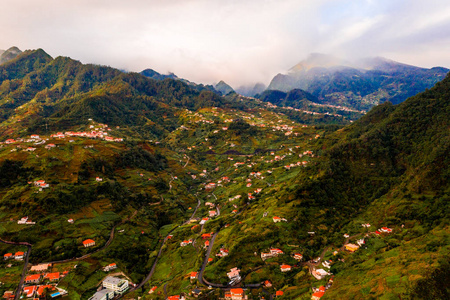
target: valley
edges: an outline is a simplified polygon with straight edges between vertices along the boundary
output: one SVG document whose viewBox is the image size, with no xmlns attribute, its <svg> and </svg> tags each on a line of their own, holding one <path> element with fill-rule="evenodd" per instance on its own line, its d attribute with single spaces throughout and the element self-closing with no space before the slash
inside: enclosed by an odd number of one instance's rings
<svg viewBox="0 0 450 300">
<path fill-rule="evenodd" d="M 134 73 L 123 73 L 112 68 L 82 64 L 67 58 L 51 58 L 40 50 L 25 52 L 2 65 L 0 143 L 0 239 L 14 243 L 0 243 L 4 259 L 0 264 L 0 292 L 12 298 L 59 297 L 70 299 L 90 299 L 105 282 L 119 282 L 116 298 L 173 299 L 273 299 L 422 299 L 420 284 L 426 283 L 429 293 L 439 294 L 445 278 L 428 275 L 447 266 L 449 250 L 448 205 L 449 195 L 448 174 L 450 77 L 445 79 L 434 87 L 397 105 L 385 103 L 366 111 L 337 105 L 316 103 L 297 90 L 282 94 L 267 93 L 261 100 L 232 93 L 222 96 L 200 86 L 193 87 L 173 78 L 153 79 Z"/>
</svg>

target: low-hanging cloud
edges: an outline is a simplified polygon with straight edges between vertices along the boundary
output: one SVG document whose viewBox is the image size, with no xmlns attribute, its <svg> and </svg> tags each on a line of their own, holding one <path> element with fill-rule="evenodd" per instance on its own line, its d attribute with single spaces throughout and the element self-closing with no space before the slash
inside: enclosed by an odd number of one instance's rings
<svg viewBox="0 0 450 300">
<path fill-rule="evenodd" d="M 171 71 L 180 76 L 196 82 L 213 83 L 222 79 L 236 87 L 241 84 L 260 82 L 268 83 L 273 76 L 288 69 L 312 52 L 321 52 L 346 57 L 383 56 L 407 63 L 426 67 L 439 66 L 450 66 L 450 8 L 446 0 L 381 0 L 377 1 L 369 0 L 277 0 L 170 0 L 166 1 L 146 0 L 82 0 L 74 1 L 44 0 L 1 0 L 0 25 L 2 33 L 0 50 L 15 45 L 22 49 L 42 48 L 53 56 L 68 56 L 86 63 L 102 64 L 132 71 L 140 71 L 148 67 L 163 73 Z"/>
</svg>

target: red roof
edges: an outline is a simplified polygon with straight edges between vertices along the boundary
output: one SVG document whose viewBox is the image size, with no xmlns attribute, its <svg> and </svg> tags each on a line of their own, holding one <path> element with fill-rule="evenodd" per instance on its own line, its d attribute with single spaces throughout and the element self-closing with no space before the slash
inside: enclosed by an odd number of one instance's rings
<svg viewBox="0 0 450 300">
<path fill-rule="evenodd" d="M 24 254 L 24 252 L 17 252 L 16 251 L 15 256 L 23 256 Z"/>
<path fill-rule="evenodd" d="M 50 290 L 54 290 L 54 287 L 51 285 L 42 285 L 38 287 L 37 294 L 38 296 L 42 295 L 45 289 L 48 288 Z"/>
<path fill-rule="evenodd" d="M 51 281 L 55 280 L 59 280 L 60 276 L 60 273 L 58 272 L 54 272 L 56 273 L 50 273 L 46 274 L 44 278 L 46 278 L 50 280 Z"/>
<path fill-rule="evenodd" d="M 91 239 L 86 239 L 88 240 L 83 241 L 83 245 L 87 245 L 93 243 L 95 244 L 95 241 Z"/>
<path fill-rule="evenodd" d="M 33 274 L 35 275 L 30 275 L 25 278 L 25 282 L 30 281 L 34 281 L 40 279 L 41 275 L 42 274 Z"/>
<path fill-rule="evenodd" d="M 3 256 L 5 257 L 11 257 L 12 255 L 12 253 L 8 253 Z"/>
<path fill-rule="evenodd" d="M 325 292 L 325 290 L 326 290 L 324 286 L 321 286 L 319 289 L 319 291 Z"/>
<path fill-rule="evenodd" d="M 285 293 L 283 291 L 276 291 L 276 296 L 281 296 Z"/>
<path fill-rule="evenodd" d="M 232 295 L 234 294 L 238 294 L 242 295 L 244 291 L 243 290 L 242 288 L 233 288 L 235 289 L 231 289 L 230 291 Z"/>
<path fill-rule="evenodd" d="M 315 293 L 311 296 L 321 298 L 325 293 L 326 292 L 317 292 Z"/>
</svg>

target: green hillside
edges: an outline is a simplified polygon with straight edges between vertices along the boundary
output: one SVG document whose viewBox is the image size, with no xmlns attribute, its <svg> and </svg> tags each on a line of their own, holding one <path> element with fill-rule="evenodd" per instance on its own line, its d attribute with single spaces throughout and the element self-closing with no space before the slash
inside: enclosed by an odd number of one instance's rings
<svg viewBox="0 0 450 300">
<path fill-rule="evenodd" d="M 288 93 L 264 92 L 261 100 L 230 94 L 224 97 L 170 78 L 155 80 L 136 73 L 125 73 L 109 67 L 82 64 L 69 58 L 51 58 L 43 50 L 26 51 L 0 67 L 0 239 L 31 244 L 30 264 L 53 262 L 52 271 L 69 271 L 57 286 L 68 291 L 67 299 L 89 299 L 108 272 L 102 269 L 108 264 L 117 263 L 119 274 L 140 286 L 125 293 L 124 298 L 163 299 L 180 293 L 193 300 L 192 290 L 198 287 L 206 299 L 217 299 L 224 296 L 226 288 L 209 288 L 197 278 L 189 279 L 191 272 L 201 272 L 203 278 L 215 286 L 228 285 L 230 269 L 237 267 L 248 299 L 270 298 L 277 290 L 284 293 L 279 299 L 310 299 L 316 287 L 327 286 L 323 299 L 446 299 L 448 294 L 449 214 L 450 76 L 434 87 L 397 105 L 386 103 L 375 107 L 366 114 L 316 102 L 314 96 L 300 90 Z M 17 289 L 23 266 L 22 261 L 2 260 L 0 292 Z M 23 251 L 24 245 L 0 244 L 3 254 Z M 356 243 L 360 238 L 366 242 L 354 253 L 345 250 L 344 243 Z M 328 270 L 321 280 L 312 276 L 320 268 Z M 93 238 L 95 246 L 84 248 L 82 241 Z M 289 265 L 291 270 L 284 272 L 281 265 Z M 261 258 L 272 250 L 278 253 Z M 330 260 L 330 269 L 321 264 Z M 260 285 L 269 279 L 272 286 Z M 25 216 L 30 223 L 20 223 Z M 156 292 L 148 294 L 155 285 Z"/>
</svg>

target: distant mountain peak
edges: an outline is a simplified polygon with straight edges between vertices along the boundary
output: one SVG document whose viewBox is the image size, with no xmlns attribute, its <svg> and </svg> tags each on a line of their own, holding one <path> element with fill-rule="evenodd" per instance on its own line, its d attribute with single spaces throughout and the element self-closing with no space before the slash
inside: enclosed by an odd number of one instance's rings
<svg viewBox="0 0 450 300">
<path fill-rule="evenodd" d="M 6 62 L 15 58 L 23 52 L 18 48 L 19 47 L 14 46 L 2 52 L 0 52 L 0 64 L 2 64 Z"/>
<path fill-rule="evenodd" d="M 222 80 L 215 85 L 214 86 L 215 89 L 223 95 L 226 95 L 230 93 L 231 92 L 235 92 L 233 88 Z"/>
</svg>

